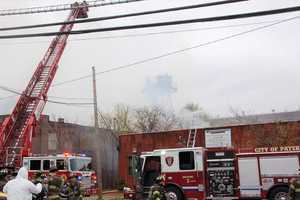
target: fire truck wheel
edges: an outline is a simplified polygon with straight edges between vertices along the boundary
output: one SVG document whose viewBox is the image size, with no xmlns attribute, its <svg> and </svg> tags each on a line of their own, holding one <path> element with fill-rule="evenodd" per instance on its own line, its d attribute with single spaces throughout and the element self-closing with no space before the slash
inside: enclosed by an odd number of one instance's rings
<svg viewBox="0 0 300 200">
<path fill-rule="evenodd" d="M 166 199 L 171 200 L 183 200 L 183 196 L 180 190 L 177 188 L 173 186 L 168 186 L 166 190 L 167 190 L 167 194 L 168 198 Z"/>
<path fill-rule="evenodd" d="M 269 200 L 286 200 L 290 199 L 288 197 L 288 188 L 286 187 L 278 187 L 274 188 L 270 193 L 269 196 Z"/>
</svg>

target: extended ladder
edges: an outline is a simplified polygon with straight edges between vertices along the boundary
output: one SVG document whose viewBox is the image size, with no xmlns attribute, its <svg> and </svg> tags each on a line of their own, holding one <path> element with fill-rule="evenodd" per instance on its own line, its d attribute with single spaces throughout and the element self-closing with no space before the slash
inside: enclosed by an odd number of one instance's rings
<svg viewBox="0 0 300 200">
<path fill-rule="evenodd" d="M 193 147 L 195 147 L 196 136 L 197 134 L 197 129 L 191 129 L 190 128 L 188 137 L 187 146 L 188 148 Z"/>
<path fill-rule="evenodd" d="M 35 130 L 36 120 L 38 120 L 47 100 L 47 93 L 55 76 L 60 58 L 64 50 L 69 34 L 63 34 L 61 35 L 57 35 L 52 41 L 47 51 L 37 67 L 25 90 L 20 97 L 15 107 L 10 116 L 5 119 L 0 129 L 0 163 L 2 167 L 8 166 L 17 167 L 21 166 L 22 157 L 31 153 L 31 141 Z M 87 14 L 88 8 L 86 3 L 74 3 L 72 6 L 72 10 L 66 21 L 73 21 L 78 18 L 86 18 Z M 73 23 L 69 24 L 65 24 L 60 28 L 60 32 L 67 32 L 71 31 L 73 27 Z"/>
</svg>

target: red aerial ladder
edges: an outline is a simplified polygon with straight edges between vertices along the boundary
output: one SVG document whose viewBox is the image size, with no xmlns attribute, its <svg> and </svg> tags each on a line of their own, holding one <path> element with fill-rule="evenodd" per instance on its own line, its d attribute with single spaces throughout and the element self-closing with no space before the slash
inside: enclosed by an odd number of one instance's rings
<svg viewBox="0 0 300 200">
<path fill-rule="evenodd" d="M 3 122 L 0 128 L 0 167 L 13 167 L 17 168 L 20 167 L 23 156 L 27 156 L 31 153 L 32 137 L 35 130 L 36 122 L 38 120 L 47 100 L 47 94 L 55 75 L 58 67 L 58 63 L 64 50 L 69 34 L 64 34 L 60 35 L 57 35 L 52 41 L 43 58 L 38 65 L 34 73 L 25 90 L 20 97 L 15 107 L 12 112 Z M 68 22 L 73 21 L 78 18 L 87 18 L 88 6 L 85 2 L 81 3 L 76 3 L 72 4 L 72 10 L 66 21 Z M 60 32 L 68 32 L 72 30 L 74 23 L 65 24 L 60 28 Z"/>
</svg>

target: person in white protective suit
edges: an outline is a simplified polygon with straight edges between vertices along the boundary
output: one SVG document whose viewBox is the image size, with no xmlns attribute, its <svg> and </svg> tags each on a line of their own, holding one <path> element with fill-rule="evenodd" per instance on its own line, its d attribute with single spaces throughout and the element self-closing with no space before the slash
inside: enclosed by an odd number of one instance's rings
<svg viewBox="0 0 300 200">
<path fill-rule="evenodd" d="M 7 200 L 32 200 L 32 193 L 36 194 L 40 193 L 42 189 L 42 185 L 39 183 L 36 185 L 32 183 L 32 182 L 28 180 L 28 171 L 25 167 L 21 167 L 15 179 L 11 180 L 8 182 L 6 184 L 3 189 L 3 192 L 7 193 Z"/>
</svg>

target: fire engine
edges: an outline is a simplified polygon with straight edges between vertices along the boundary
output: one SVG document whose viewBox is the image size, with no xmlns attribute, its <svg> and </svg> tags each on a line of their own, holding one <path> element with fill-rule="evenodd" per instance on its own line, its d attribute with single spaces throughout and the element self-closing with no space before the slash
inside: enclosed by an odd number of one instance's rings
<svg viewBox="0 0 300 200">
<path fill-rule="evenodd" d="M 71 5 L 71 11 L 64 24 L 58 30 L 63 33 L 55 36 L 45 54 L 39 63 L 26 88 L 20 97 L 12 112 L 3 122 L 0 126 L 0 167 L 3 172 L 18 170 L 23 165 L 28 167 L 30 176 L 38 171 L 48 172 L 50 166 L 56 166 L 59 170 L 58 174 L 67 177 L 71 175 L 77 175 L 88 193 L 92 193 L 96 185 L 96 176 L 95 172 L 91 170 L 91 158 L 76 155 L 34 156 L 31 151 L 32 147 L 32 138 L 35 134 L 36 126 L 47 101 L 47 94 L 59 66 L 58 64 L 66 46 L 69 33 L 73 29 L 75 19 L 88 18 L 88 4 L 84 1 L 81 3 L 75 3 Z M 2 186 L 5 179 L 0 181 Z"/>
<path fill-rule="evenodd" d="M 91 163 L 92 159 L 83 154 L 77 154 L 63 153 L 65 154 L 49 155 L 35 155 L 31 157 L 23 157 L 23 166 L 27 167 L 30 180 L 31 178 L 32 180 L 37 172 L 41 172 L 46 175 L 49 173 L 49 169 L 55 166 L 58 170 L 57 174 L 63 177 L 66 179 L 71 176 L 76 176 L 81 185 L 84 189 L 86 195 L 97 194 L 97 177 L 95 171 L 91 167 Z"/>
<path fill-rule="evenodd" d="M 288 199 L 288 186 L 291 179 L 298 176 L 300 150 L 300 146 L 293 146 L 291 147 L 277 147 L 246 149 L 220 148 L 212 148 L 208 149 L 200 147 L 169 149 L 161 149 L 132 156 L 132 173 L 135 178 L 134 188 L 124 187 L 124 197 L 127 199 L 141 199 L 146 197 L 151 186 L 158 175 L 162 175 L 168 197 L 173 200 L 191 199 L 195 200 L 210 199 L 254 199 L 267 199 L 284 200 Z"/>
</svg>

